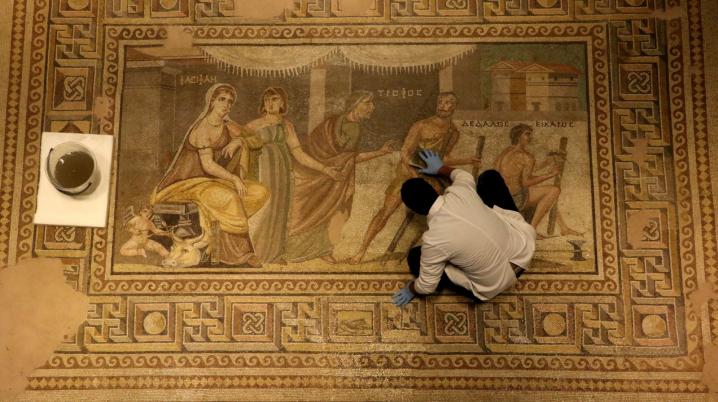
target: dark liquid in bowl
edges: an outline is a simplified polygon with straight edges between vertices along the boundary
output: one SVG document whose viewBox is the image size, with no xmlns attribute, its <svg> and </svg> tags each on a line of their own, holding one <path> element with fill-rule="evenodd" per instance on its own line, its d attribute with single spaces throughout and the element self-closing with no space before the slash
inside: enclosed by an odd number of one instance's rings
<svg viewBox="0 0 718 402">
<path fill-rule="evenodd" d="M 65 188 L 72 188 L 77 187 L 85 183 L 92 175 L 94 168 L 94 162 L 91 156 L 84 152 L 80 151 L 74 151 L 61 156 L 55 166 L 54 177 L 58 184 Z"/>
</svg>

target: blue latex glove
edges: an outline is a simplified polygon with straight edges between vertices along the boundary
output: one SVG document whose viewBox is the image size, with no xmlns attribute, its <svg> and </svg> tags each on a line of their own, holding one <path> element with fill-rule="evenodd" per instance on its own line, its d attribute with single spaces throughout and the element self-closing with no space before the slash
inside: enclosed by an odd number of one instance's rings
<svg viewBox="0 0 718 402">
<path fill-rule="evenodd" d="M 393 295 L 393 303 L 397 306 L 401 307 L 409 303 L 413 299 L 415 298 L 415 294 L 411 291 L 409 286 L 411 282 L 409 282 L 399 291 Z"/>
<path fill-rule="evenodd" d="M 419 151 L 419 155 L 426 165 L 426 167 L 419 170 L 419 173 L 434 175 L 438 174 L 439 169 L 444 165 L 442 160 L 440 156 L 435 152 L 431 150 L 425 150 L 423 149 Z"/>
</svg>

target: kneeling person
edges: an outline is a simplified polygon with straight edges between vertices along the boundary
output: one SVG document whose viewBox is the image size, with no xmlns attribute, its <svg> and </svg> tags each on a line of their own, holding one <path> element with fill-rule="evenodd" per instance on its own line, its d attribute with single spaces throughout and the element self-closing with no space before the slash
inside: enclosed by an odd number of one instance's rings
<svg viewBox="0 0 718 402">
<path fill-rule="evenodd" d="M 405 181 L 401 189 L 401 197 L 405 205 L 417 214 L 426 215 L 429 228 L 422 236 L 422 246 L 411 249 L 408 260 L 410 268 L 416 279 L 394 295 L 394 304 L 400 306 L 408 303 L 416 296 L 428 295 L 443 287 L 450 287 L 483 301 L 489 300 L 516 283 L 518 277 L 527 269 L 535 250 L 536 233 L 533 227 L 525 221 L 519 212 L 501 175 L 496 170 L 488 170 L 481 174 L 475 183 L 472 175 L 465 171 L 444 165 L 440 157 L 432 151 L 421 151 L 420 155 L 427 165 L 420 173 L 445 176 L 453 182 L 440 197 L 429 183 L 420 178 L 415 178 Z"/>
</svg>

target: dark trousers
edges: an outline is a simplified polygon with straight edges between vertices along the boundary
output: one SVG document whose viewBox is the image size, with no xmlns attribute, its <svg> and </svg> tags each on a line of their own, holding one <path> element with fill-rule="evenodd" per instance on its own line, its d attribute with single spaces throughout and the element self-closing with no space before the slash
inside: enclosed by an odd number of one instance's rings
<svg viewBox="0 0 718 402">
<path fill-rule="evenodd" d="M 519 212 L 504 180 L 498 171 L 494 170 L 487 170 L 477 177 L 477 193 L 485 204 L 490 207 L 496 206 L 505 209 Z M 452 282 L 444 272 L 437 287 L 437 292 L 446 289 L 450 290 L 456 293 L 473 299 L 479 301 L 472 292 Z M 410 249 L 407 260 L 411 274 L 418 279 L 420 272 L 421 246 Z"/>
<path fill-rule="evenodd" d="M 452 292 L 466 297 L 472 299 L 477 302 L 482 302 L 471 291 L 460 286 L 454 283 L 450 280 L 444 271 L 435 292 L 440 292 L 446 289 L 452 291 Z M 410 272 L 416 279 L 420 276 L 420 271 L 421 245 L 411 248 L 407 257 L 407 261 L 409 266 Z"/>
<path fill-rule="evenodd" d="M 492 169 L 484 172 L 477 177 L 477 193 L 485 204 L 490 207 L 497 206 L 504 209 L 518 212 L 518 209 L 503 178 L 498 171 Z"/>
</svg>

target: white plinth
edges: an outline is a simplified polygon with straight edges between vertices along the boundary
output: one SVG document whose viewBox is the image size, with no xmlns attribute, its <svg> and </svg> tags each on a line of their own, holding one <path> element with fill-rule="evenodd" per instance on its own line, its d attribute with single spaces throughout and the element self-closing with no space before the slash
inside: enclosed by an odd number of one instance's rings
<svg viewBox="0 0 718 402">
<path fill-rule="evenodd" d="M 34 219 L 35 224 L 67 226 L 105 227 L 107 223 L 107 217 L 112 154 L 114 139 L 112 135 L 78 134 L 44 132 L 41 141 L 40 175 L 38 194 L 37 207 Z M 51 148 L 66 141 L 71 141 L 79 143 L 92 150 L 98 166 L 100 175 L 100 182 L 97 188 L 91 193 L 86 195 L 72 196 L 61 193 L 54 187 L 47 176 L 46 161 Z"/>
</svg>

